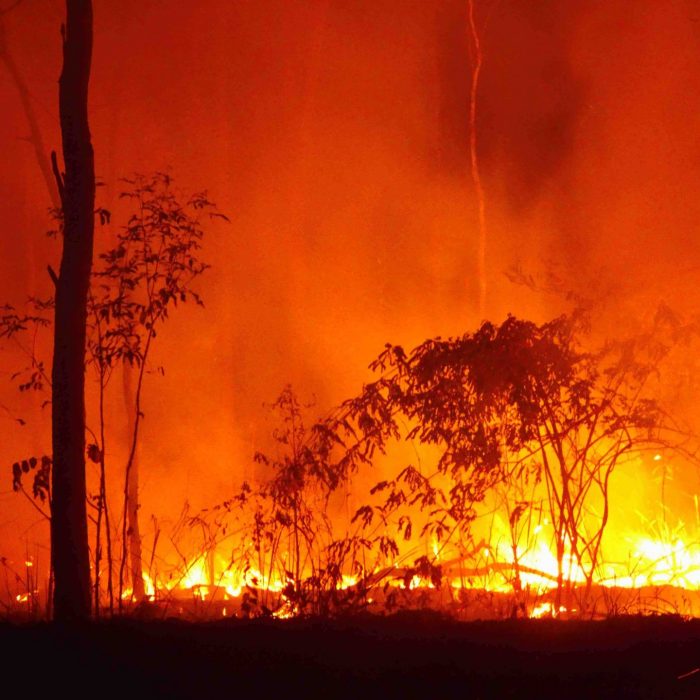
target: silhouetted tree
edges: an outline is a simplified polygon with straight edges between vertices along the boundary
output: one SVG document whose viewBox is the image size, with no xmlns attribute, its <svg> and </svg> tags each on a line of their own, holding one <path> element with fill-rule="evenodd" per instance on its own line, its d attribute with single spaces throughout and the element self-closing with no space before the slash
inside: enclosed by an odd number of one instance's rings
<svg viewBox="0 0 700 700">
<path fill-rule="evenodd" d="M 53 455 L 52 488 L 51 550 L 55 580 L 54 619 L 63 621 L 85 619 L 90 616 L 91 594 L 86 504 L 85 459 L 85 401 L 84 397 L 87 305 L 93 249 L 95 189 L 94 158 L 88 120 L 88 94 L 92 49 L 92 4 L 90 0 L 66 0 L 66 23 L 63 28 L 63 67 L 59 83 L 59 108 L 65 173 L 60 174 L 54 153 L 53 163 L 60 194 L 64 219 L 62 256 L 58 275 L 52 274 L 56 286 L 53 365 L 52 370 L 52 435 Z"/>
<path fill-rule="evenodd" d="M 128 455 L 125 471 L 122 531 L 122 554 L 119 573 L 119 600 L 121 605 L 128 556 L 133 599 L 140 600 L 144 595 L 141 555 L 141 541 L 138 517 L 139 502 L 137 446 L 142 413 L 142 395 L 147 364 L 159 325 L 167 320 L 175 307 L 190 300 L 202 306 L 202 300 L 192 287 L 192 282 L 210 266 L 198 258 L 204 233 L 202 217 L 227 219 L 207 197 L 205 192 L 195 193 L 182 202 L 173 188 L 170 175 L 157 173 L 149 177 L 137 176 L 125 182 L 132 187 L 120 196 L 133 202 L 135 212 L 117 234 L 116 246 L 100 255 L 90 299 L 90 336 L 88 346 L 91 356 L 99 371 L 102 387 L 117 364 L 125 364 L 136 369 L 133 393 L 124 391 L 130 417 Z M 95 452 L 104 457 L 103 437 Z"/>
<path fill-rule="evenodd" d="M 609 483 L 617 465 L 645 450 L 668 449 L 695 460 L 695 438 L 680 428 L 655 399 L 650 386 L 671 346 L 697 333 L 694 326 L 669 325 L 660 317 L 651 331 L 629 340 L 609 343 L 594 353 L 582 348 L 587 323 L 585 314 L 575 313 L 540 325 L 509 316 L 500 326 L 485 322 L 475 333 L 456 338 L 432 338 L 409 352 L 390 344 L 370 367 L 382 375 L 315 429 L 314 455 L 322 455 L 328 473 L 344 477 L 363 465 L 371 465 L 392 441 L 404 439 L 435 447 L 439 455 L 432 470 L 408 465 L 393 479 L 378 483 L 371 492 L 384 494 L 381 503 L 362 506 L 356 515 L 369 526 L 376 519 L 394 518 L 397 534 L 410 540 L 419 512 L 424 514 L 420 535 L 431 534 L 439 542 L 468 532 L 478 504 L 497 483 L 511 487 L 524 478 L 544 485 L 543 505 L 551 520 L 558 568 L 557 577 L 559 596 L 571 586 L 571 562 L 585 574 L 585 596 L 590 592 L 609 515 Z M 533 504 L 521 503 L 509 514 L 512 524 Z"/>
</svg>

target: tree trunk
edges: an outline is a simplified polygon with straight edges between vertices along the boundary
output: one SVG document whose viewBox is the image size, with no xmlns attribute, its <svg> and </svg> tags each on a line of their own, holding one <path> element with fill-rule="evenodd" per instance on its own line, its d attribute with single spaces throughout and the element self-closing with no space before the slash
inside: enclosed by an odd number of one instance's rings
<svg viewBox="0 0 700 700">
<path fill-rule="evenodd" d="M 139 508 L 139 465 L 138 442 L 133 445 L 133 458 L 128 472 L 126 517 L 128 526 L 127 533 L 128 537 L 129 563 L 134 601 L 139 602 L 145 597 L 145 589 L 142 568 L 142 548 L 138 514 Z M 133 368 L 127 363 L 123 363 L 123 393 L 128 425 L 127 433 L 129 442 L 133 440 L 136 420 L 135 411 L 136 411 L 133 387 Z"/>
<path fill-rule="evenodd" d="M 87 301 L 93 250 L 95 185 L 93 152 L 89 128 L 87 106 L 92 47 L 92 0 L 66 0 L 67 21 L 63 31 L 63 68 L 59 82 L 59 106 L 65 174 L 57 177 L 61 194 L 64 217 L 63 251 L 56 287 L 52 392 L 53 491 L 51 534 L 52 556 L 55 577 L 54 604 L 55 619 L 62 621 L 86 619 L 90 617 L 91 595 L 86 506 L 85 460 L 85 402 L 84 398 Z"/>
</svg>

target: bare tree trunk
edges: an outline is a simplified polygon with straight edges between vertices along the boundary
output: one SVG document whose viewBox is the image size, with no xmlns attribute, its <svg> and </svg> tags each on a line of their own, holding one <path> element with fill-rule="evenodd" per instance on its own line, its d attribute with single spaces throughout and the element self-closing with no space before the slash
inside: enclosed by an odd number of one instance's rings
<svg viewBox="0 0 700 700">
<path fill-rule="evenodd" d="M 86 619 L 90 617 L 91 593 L 86 504 L 85 457 L 85 401 L 84 397 L 87 302 L 93 251 L 95 183 L 93 151 L 88 120 L 88 93 L 92 48 L 92 0 L 66 0 L 67 21 L 63 31 L 63 68 L 59 82 L 59 106 L 65 173 L 62 177 L 55 166 L 64 213 L 64 235 L 60 271 L 56 282 L 56 295 L 52 381 L 53 496 L 51 530 L 52 558 L 55 577 L 54 602 L 54 619 L 62 621 Z"/>
<path fill-rule="evenodd" d="M 142 416 L 141 405 L 141 394 L 146 363 L 153 335 L 153 330 L 151 326 L 145 345 L 139 369 L 133 403 L 133 413 L 128 411 L 129 419 L 133 418 L 133 428 L 130 423 L 130 450 L 125 470 L 122 534 L 122 553 L 119 574 L 119 604 L 121 612 L 123 599 L 124 583 L 124 577 L 127 555 L 127 544 L 130 544 L 131 535 L 129 531 L 129 521 L 132 516 L 138 523 L 138 474 L 137 449 L 139 436 L 140 420 Z M 136 587 L 139 583 L 143 591 L 143 580 L 141 566 L 137 576 L 133 576 L 134 571 L 133 566 L 129 567 L 132 574 L 132 596 L 136 597 Z M 138 536 L 138 562 L 141 563 L 141 540 Z M 132 473 L 136 462 L 136 479 L 132 479 Z M 131 516 L 129 511 L 133 509 Z M 133 560 L 129 561 L 133 565 Z"/>
<path fill-rule="evenodd" d="M 145 594 L 142 561 L 142 544 L 138 519 L 139 501 L 139 470 L 138 443 L 135 442 L 133 452 L 133 457 L 128 474 L 126 508 L 127 528 L 129 555 L 129 563 L 133 592 L 133 599 L 138 602 L 144 598 Z M 128 423 L 128 436 L 131 441 L 135 432 L 136 423 L 133 384 L 133 368 L 127 363 L 123 363 L 123 393 Z"/>
</svg>

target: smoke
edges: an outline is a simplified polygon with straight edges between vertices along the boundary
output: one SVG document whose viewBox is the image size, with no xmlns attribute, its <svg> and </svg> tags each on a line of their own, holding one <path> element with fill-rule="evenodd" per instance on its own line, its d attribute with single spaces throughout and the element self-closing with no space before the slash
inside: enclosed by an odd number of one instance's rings
<svg viewBox="0 0 700 700">
<path fill-rule="evenodd" d="M 268 444 L 270 425 L 264 408 L 289 381 L 320 413 L 360 389 L 369 362 L 388 340 L 411 346 L 430 336 L 458 334 L 476 325 L 476 211 L 468 164 L 467 114 L 470 68 L 465 1 L 355 0 L 172 3 L 105 0 L 97 5 L 91 117 L 102 201 L 120 215 L 118 176 L 168 168 L 184 191 L 206 188 L 233 225 L 212 225 L 205 252 L 213 267 L 200 288 L 207 307 L 175 314 L 158 339 L 157 360 L 167 374 L 148 377 L 143 445 L 144 514 L 178 512 L 185 494 L 198 505 L 207 505 L 253 470 L 250 455 Z M 610 290 L 604 322 L 612 327 L 623 315 L 646 316 L 660 296 L 690 312 L 700 255 L 695 229 L 700 207 L 699 3 L 682 1 L 476 1 L 485 54 L 478 106 L 478 148 L 485 179 L 488 227 L 488 315 L 498 321 L 507 311 L 541 319 L 559 311 L 560 302 L 512 284 L 503 273 L 515 264 L 536 273 L 552 268 L 577 292 Z M 21 108 L 7 75 L 0 73 L 0 97 L 5 111 L 0 151 L 6 155 L 0 174 L 2 297 L 16 299 L 36 288 L 48 289 L 44 258 L 55 253 L 42 239 L 48 202 L 26 135 Z M 7 24 L 11 48 L 31 87 L 48 143 L 58 147 L 56 81 L 60 68 L 59 13 L 51 2 L 22 3 Z M 12 494 L 3 494 L 2 509 L 24 508 Z M 5 444 L 8 452 L 32 447 L 13 436 Z"/>
</svg>

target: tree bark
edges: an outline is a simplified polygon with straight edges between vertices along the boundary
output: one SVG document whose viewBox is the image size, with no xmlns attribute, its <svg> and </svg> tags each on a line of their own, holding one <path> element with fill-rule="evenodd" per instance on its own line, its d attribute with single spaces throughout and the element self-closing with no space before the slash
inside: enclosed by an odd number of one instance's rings
<svg viewBox="0 0 700 700">
<path fill-rule="evenodd" d="M 63 252 L 56 287 L 52 392 L 53 492 L 51 534 L 52 558 L 55 577 L 54 612 L 55 620 L 66 621 L 86 619 L 90 617 L 91 595 L 86 506 L 85 460 L 85 354 L 87 302 L 93 250 L 95 182 L 93 153 L 88 120 L 88 93 L 92 48 L 92 0 L 66 0 L 67 20 L 63 32 L 63 67 L 59 82 L 59 106 L 65 174 L 58 177 L 64 216 Z"/>
<path fill-rule="evenodd" d="M 133 457 L 128 472 L 126 490 L 127 494 L 126 503 L 126 511 L 130 574 L 132 585 L 132 596 L 134 601 L 139 602 L 145 598 L 145 589 L 142 566 L 142 547 L 138 515 L 139 507 L 139 465 L 138 442 L 133 445 L 132 453 Z M 136 413 L 133 385 L 133 368 L 127 363 L 123 363 L 123 394 L 128 424 L 127 433 L 129 441 L 133 441 L 136 425 Z"/>
</svg>

